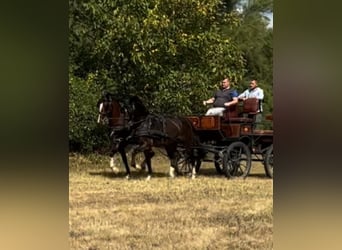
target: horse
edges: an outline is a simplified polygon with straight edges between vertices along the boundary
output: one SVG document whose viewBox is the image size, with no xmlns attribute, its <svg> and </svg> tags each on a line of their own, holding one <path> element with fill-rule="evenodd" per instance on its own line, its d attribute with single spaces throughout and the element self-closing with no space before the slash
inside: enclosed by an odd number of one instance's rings
<svg viewBox="0 0 342 250">
<path fill-rule="evenodd" d="M 172 179 L 175 175 L 175 170 L 179 170 L 177 165 L 180 156 L 178 148 L 183 146 L 186 158 L 191 164 L 193 166 L 195 162 L 193 147 L 199 145 L 199 140 L 195 132 L 192 122 L 186 118 L 181 116 L 161 115 L 153 114 L 149 112 L 142 102 L 137 96 L 132 96 L 129 101 L 129 117 L 129 122 L 134 130 L 133 136 L 138 145 L 133 148 L 131 166 L 134 167 L 135 163 L 135 155 L 139 152 L 144 152 L 146 164 L 148 168 L 149 178 L 151 177 L 152 173 L 151 159 L 154 156 L 153 147 L 164 148 L 171 162 L 170 170 L 169 174 Z M 195 178 L 196 172 L 196 168 L 192 167 L 192 177 Z"/>
<path fill-rule="evenodd" d="M 129 117 L 126 105 L 121 101 L 110 93 L 104 93 L 97 103 L 99 109 L 99 113 L 98 117 L 97 122 L 101 124 L 105 124 L 109 126 L 110 130 L 111 147 L 109 157 L 110 155 L 110 167 L 114 172 L 118 172 L 117 168 L 114 164 L 114 156 L 118 151 L 124 164 L 126 172 L 126 178 L 129 179 L 131 174 L 127 159 L 126 152 L 126 147 L 130 144 L 134 143 L 130 140 L 132 131 L 129 125 Z"/>
</svg>

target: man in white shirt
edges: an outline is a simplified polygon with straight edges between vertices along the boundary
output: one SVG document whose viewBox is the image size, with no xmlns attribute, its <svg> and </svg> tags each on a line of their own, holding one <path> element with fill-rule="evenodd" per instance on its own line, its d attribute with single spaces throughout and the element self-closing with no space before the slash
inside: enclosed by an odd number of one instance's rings
<svg viewBox="0 0 342 250">
<path fill-rule="evenodd" d="M 258 84 L 256 80 L 252 80 L 250 83 L 250 87 L 247 89 L 237 97 L 239 98 L 237 99 L 244 100 L 248 98 L 255 98 L 259 99 L 259 103 L 260 107 L 259 108 L 259 112 L 262 112 L 262 101 L 264 97 L 264 93 L 262 89 L 259 86 L 258 88 Z"/>
<path fill-rule="evenodd" d="M 258 125 L 260 124 L 262 119 L 261 112 L 263 111 L 262 106 L 262 101 L 264 97 L 264 93 L 263 91 L 258 85 L 257 81 L 254 78 L 250 83 L 250 85 L 248 89 L 247 89 L 237 97 L 241 100 L 245 100 L 248 98 L 255 98 L 259 99 L 259 108 L 258 113 L 255 118 L 256 125 Z M 257 128 L 261 126 L 259 126 L 254 127 Z"/>
</svg>

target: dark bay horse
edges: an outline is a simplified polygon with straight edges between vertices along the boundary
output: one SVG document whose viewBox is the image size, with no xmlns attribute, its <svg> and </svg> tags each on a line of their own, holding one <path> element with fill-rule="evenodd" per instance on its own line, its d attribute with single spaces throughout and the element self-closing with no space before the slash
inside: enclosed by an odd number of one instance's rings
<svg viewBox="0 0 342 250">
<path fill-rule="evenodd" d="M 129 115 L 126 107 L 123 102 L 121 102 L 110 93 L 104 93 L 98 102 L 97 105 L 99 109 L 99 114 L 97 122 L 99 123 L 108 125 L 110 129 L 111 148 L 110 151 L 110 166 L 114 172 L 118 171 L 114 164 L 114 156 L 118 151 L 120 154 L 126 170 L 126 178 L 129 178 L 131 173 L 127 160 L 126 153 L 126 148 L 129 144 L 134 142 L 129 140 L 132 132 L 129 125 Z"/>
<path fill-rule="evenodd" d="M 152 174 L 151 158 L 155 155 L 151 148 L 155 147 L 164 148 L 171 162 L 170 172 L 170 176 L 174 178 L 174 173 L 178 168 L 177 164 L 180 154 L 179 156 L 178 148 L 180 147 L 184 148 L 186 158 L 194 164 L 195 158 L 193 154 L 193 147 L 198 145 L 199 141 L 192 124 L 187 118 L 179 116 L 159 115 L 151 114 L 144 105 L 139 98 L 135 96 L 130 98 L 129 103 L 130 124 L 134 129 L 134 136 L 135 140 L 138 145 L 133 149 L 131 165 L 135 166 L 135 154 L 139 152 L 144 152 L 146 164 L 148 168 L 149 176 L 153 175 Z M 194 179 L 196 172 L 196 168 L 192 167 L 192 176 Z"/>
<path fill-rule="evenodd" d="M 135 96 L 129 97 L 128 102 L 125 100 L 120 101 L 111 94 L 106 93 L 98 102 L 99 112 L 98 122 L 107 124 L 111 129 L 111 137 L 110 166 L 114 169 L 114 157 L 115 153 L 119 152 L 122 158 L 126 170 L 127 178 L 130 178 L 130 170 L 128 165 L 125 148 L 129 145 L 133 146 L 131 166 L 136 168 L 136 153 L 143 152 L 145 156 L 144 164 L 148 166 L 148 179 L 151 179 L 152 171 L 151 160 L 154 155 L 153 147 L 164 148 L 171 162 L 170 172 L 170 176 L 174 178 L 174 173 L 177 168 L 177 161 L 179 156 L 177 148 L 182 147 L 187 159 L 192 159 L 192 146 L 196 145 L 198 140 L 191 122 L 187 119 L 183 117 L 156 115 L 150 113 L 139 98 Z M 195 175 L 195 168 L 193 168 L 193 178 Z"/>
</svg>

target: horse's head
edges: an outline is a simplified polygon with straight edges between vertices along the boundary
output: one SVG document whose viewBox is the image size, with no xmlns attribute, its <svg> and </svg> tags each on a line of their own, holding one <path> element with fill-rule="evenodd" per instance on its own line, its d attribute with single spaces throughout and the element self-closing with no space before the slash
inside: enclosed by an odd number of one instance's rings
<svg viewBox="0 0 342 250">
<path fill-rule="evenodd" d="M 99 113 L 98 117 L 97 122 L 101 124 L 108 124 L 109 120 L 110 116 L 111 118 L 112 108 L 112 98 L 110 94 L 106 93 L 104 93 L 98 101 L 97 104 L 98 109 Z"/>
<path fill-rule="evenodd" d="M 97 103 L 97 105 L 99 112 L 98 118 L 97 122 L 101 124 L 108 125 L 115 128 L 120 128 L 126 126 L 127 120 L 128 117 L 126 108 L 122 105 L 120 103 L 117 99 L 114 98 L 112 94 L 106 93 L 101 97 Z"/>
</svg>

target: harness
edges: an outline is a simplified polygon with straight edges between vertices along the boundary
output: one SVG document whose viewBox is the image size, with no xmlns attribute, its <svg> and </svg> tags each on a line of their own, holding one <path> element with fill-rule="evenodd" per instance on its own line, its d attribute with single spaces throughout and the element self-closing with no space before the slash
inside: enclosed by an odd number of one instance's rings
<svg viewBox="0 0 342 250">
<path fill-rule="evenodd" d="M 177 141 L 177 138 L 173 138 L 169 136 L 166 130 L 166 122 L 168 121 L 172 123 L 178 130 L 181 130 L 181 128 L 176 122 L 161 115 L 154 114 L 150 114 L 144 119 L 140 121 L 141 123 L 145 121 L 146 121 L 146 124 L 143 124 L 143 127 L 139 127 L 138 131 L 135 132 L 135 136 L 140 137 L 148 137 L 152 139 L 167 140 L 165 139 L 173 140 Z M 158 124 L 162 124 L 160 128 L 154 128 L 152 127 L 156 125 L 156 121 L 158 121 Z"/>
</svg>

